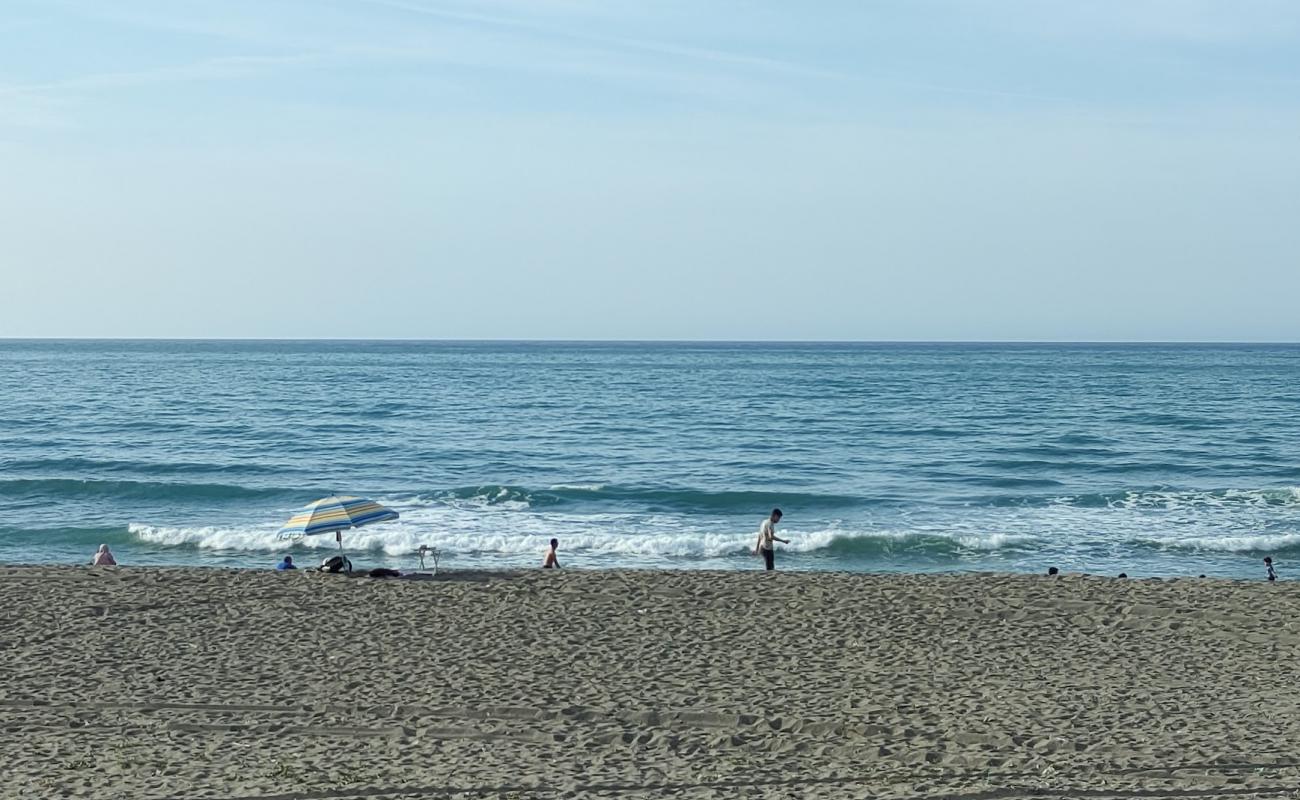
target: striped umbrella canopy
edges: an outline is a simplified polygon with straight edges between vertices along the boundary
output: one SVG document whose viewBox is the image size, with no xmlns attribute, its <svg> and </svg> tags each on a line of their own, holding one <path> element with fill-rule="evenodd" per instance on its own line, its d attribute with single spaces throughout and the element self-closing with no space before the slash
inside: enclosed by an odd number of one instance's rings
<svg viewBox="0 0 1300 800">
<path fill-rule="evenodd" d="M 350 496 L 331 496 L 308 504 L 294 514 L 279 532 L 279 538 L 284 539 L 335 532 L 341 549 L 341 530 L 399 518 L 399 513 L 370 499 Z"/>
</svg>

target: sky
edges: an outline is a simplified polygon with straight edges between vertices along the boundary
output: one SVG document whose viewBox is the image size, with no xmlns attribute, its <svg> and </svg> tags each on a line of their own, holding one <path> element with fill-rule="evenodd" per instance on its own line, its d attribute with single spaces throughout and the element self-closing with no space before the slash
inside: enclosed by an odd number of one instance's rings
<svg viewBox="0 0 1300 800">
<path fill-rule="evenodd" d="M 0 0 L 0 337 L 115 337 L 862 340 L 1300 341 L 1300 3 L 1287 0 L 828 0 L 822 3 L 589 0 Z"/>
</svg>

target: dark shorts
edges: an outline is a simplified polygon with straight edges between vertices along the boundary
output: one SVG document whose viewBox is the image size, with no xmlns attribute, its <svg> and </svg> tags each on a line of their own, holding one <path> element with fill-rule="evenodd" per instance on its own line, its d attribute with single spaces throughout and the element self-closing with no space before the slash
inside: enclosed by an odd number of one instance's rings
<svg viewBox="0 0 1300 800">
<path fill-rule="evenodd" d="M 774 570 L 774 550 L 760 550 L 765 564 L 765 569 L 769 571 Z"/>
</svg>

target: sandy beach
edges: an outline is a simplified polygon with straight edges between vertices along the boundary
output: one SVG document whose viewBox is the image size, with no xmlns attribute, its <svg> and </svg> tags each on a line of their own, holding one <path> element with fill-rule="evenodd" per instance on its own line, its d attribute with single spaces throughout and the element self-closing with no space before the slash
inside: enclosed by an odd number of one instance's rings
<svg viewBox="0 0 1300 800">
<path fill-rule="evenodd" d="M 5 776 L 0 797 L 173 798 L 659 797 L 892 797 L 909 798 L 1300 797 L 1300 701 L 1294 689 L 1300 631 L 1300 584 L 983 575 L 943 576 L 665 572 L 448 573 L 427 581 L 205 569 L 4 567 L 0 569 L 0 757 Z"/>
</svg>

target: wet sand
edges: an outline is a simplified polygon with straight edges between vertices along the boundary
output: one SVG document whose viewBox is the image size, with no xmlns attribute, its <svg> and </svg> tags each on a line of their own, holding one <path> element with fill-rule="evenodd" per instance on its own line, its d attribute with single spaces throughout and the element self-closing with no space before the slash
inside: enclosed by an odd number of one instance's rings
<svg viewBox="0 0 1300 800">
<path fill-rule="evenodd" d="M 0 567 L 0 798 L 179 798 L 680 797 L 1081 798 L 1300 797 L 1300 690 L 1300 583 L 1017 576 L 874 576 L 806 573 L 606 572 L 453 573 L 412 581 L 208 569 Z"/>
</svg>

